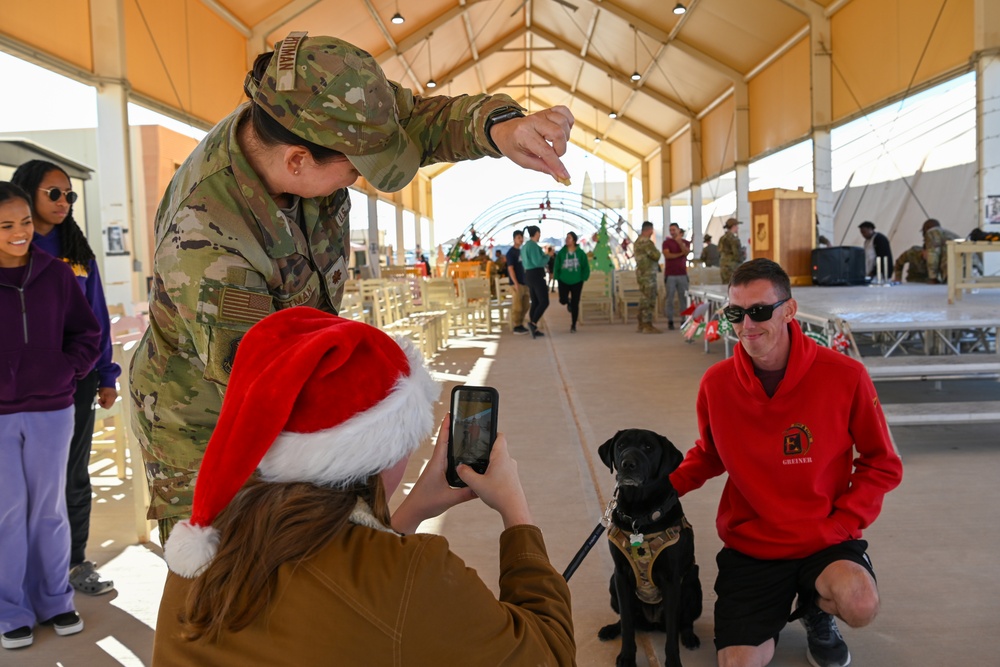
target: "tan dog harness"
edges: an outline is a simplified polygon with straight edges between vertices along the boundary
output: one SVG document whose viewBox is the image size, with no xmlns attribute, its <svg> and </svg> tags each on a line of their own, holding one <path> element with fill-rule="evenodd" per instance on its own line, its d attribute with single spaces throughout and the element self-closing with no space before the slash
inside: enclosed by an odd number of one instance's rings
<svg viewBox="0 0 1000 667">
<path fill-rule="evenodd" d="M 608 539 L 625 555 L 632 567 L 636 582 L 636 595 L 643 603 L 656 604 L 662 602 L 662 593 L 652 581 L 652 572 L 655 561 L 662 551 L 678 542 L 683 530 L 693 528 L 683 516 L 679 524 L 649 535 L 637 534 L 628 535 L 616 525 L 612 524 L 608 531 Z"/>
</svg>

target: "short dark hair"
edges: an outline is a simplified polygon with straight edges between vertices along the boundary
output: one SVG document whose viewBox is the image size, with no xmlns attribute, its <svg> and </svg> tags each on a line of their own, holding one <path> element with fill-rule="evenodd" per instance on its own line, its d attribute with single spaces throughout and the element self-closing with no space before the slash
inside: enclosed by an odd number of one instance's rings
<svg viewBox="0 0 1000 667">
<path fill-rule="evenodd" d="M 780 265 L 768 259 L 759 258 L 742 263 L 733 273 L 729 283 L 729 287 L 746 285 L 753 281 L 760 280 L 767 280 L 772 284 L 778 293 L 779 298 L 784 299 L 791 298 L 791 288 L 789 276 Z"/>
<path fill-rule="evenodd" d="M 865 221 L 858 225 L 859 228 L 868 228 L 874 230 L 875 226 L 873 222 L 867 221 Z"/>
<path fill-rule="evenodd" d="M 516 238 L 519 236 L 523 237 L 525 232 L 521 229 L 515 229 L 513 233 L 513 237 Z"/>
<path fill-rule="evenodd" d="M 540 232 L 540 227 L 533 225 L 528 225 L 525 229 L 529 238 Z"/>
<path fill-rule="evenodd" d="M 679 224 L 675 222 L 671 222 L 669 225 L 669 227 L 675 227 L 680 228 L 680 226 Z"/>
<path fill-rule="evenodd" d="M 653 227 L 653 223 L 649 221 L 644 221 L 641 226 L 641 231 L 644 231 L 648 229 L 652 229 Z"/>
<path fill-rule="evenodd" d="M 578 236 L 575 232 L 571 231 L 569 231 L 566 235 L 572 237 L 574 243 L 578 243 Z"/>
</svg>

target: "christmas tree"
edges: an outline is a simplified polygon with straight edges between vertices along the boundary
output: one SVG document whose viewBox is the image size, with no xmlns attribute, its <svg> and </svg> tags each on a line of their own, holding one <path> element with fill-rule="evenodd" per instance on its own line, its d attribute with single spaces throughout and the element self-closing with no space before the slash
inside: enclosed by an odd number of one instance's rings
<svg viewBox="0 0 1000 667">
<path fill-rule="evenodd" d="M 602 216 L 601 224 L 597 236 L 596 244 L 593 250 L 593 270 L 609 273 L 613 272 L 614 266 L 611 257 L 611 252 L 608 237 L 606 216 Z"/>
</svg>

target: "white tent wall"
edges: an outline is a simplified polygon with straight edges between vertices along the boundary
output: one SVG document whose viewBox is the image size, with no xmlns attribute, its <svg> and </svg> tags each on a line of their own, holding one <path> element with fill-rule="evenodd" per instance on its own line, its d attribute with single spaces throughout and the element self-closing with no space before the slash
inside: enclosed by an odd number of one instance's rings
<svg viewBox="0 0 1000 667">
<path fill-rule="evenodd" d="M 903 180 L 886 181 L 857 187 L 851 187 L 834 193 L 836 205 L 834 226 L 835 238 L 831 240 L 834 245 L 863 245 L 863 239 L 857 227 L 864 220 L 872 221 L 890 240 L 894 257 L 914 245 L 923 245 L 921 226 L 927 218 L 937 218 L 943 227 L 964 238 L 977 224 L 976 189 L 976 163 L 968 163 L 930 172 L 919 172 L 907 178 L 909 185 Z"/>
</svg>

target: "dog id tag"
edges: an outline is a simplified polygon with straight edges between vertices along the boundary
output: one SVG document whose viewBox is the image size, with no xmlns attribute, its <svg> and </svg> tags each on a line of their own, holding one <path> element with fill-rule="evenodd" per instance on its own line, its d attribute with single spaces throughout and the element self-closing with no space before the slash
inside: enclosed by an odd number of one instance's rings
<svg viewBox="0 0 1000 667">
<path fill-rule="evenodd" d="M 630 544 L 633 548 L 637 548 L 641 546 L 645 536 L 641 533 L 633 533 L 629 535 Z"/>
</svg>

